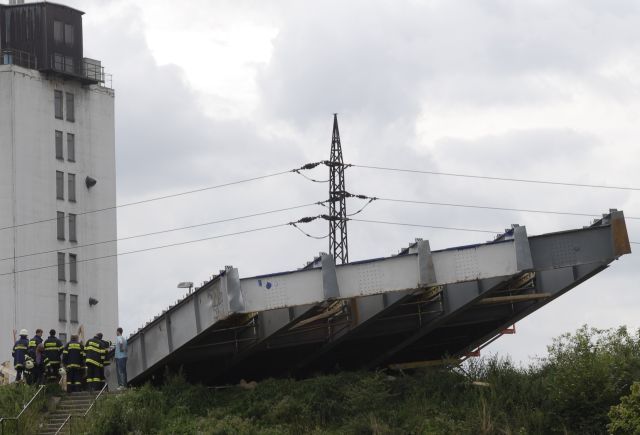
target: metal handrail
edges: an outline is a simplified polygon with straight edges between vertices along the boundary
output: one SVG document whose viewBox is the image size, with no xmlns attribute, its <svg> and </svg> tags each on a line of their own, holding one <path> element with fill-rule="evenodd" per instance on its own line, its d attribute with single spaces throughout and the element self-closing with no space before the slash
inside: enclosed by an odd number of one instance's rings
<svg viewBox="0 0 640 435">
<path fill-rule="evenodd" d="M 56 435 L 60 434 L 62 430 L 63 430 L 67 423 L 68 422 L 69 422 L 71 418 L 71 414 L 70 416 L 69 414 L 61 426 L 55 433 L 55 435 Z"/>
<path fill-rule="evenodd" d="M 32 405 L 42 392 L 46 390 L 46 385 L 40 385 L 39 388 L 30 400 L 24 405 L 22 410 L 16 417 L 2 418 L 0 420 L 0 435 L 3 435 L 6 423 L 10 421 L 16 421 L 16 429 L 18 434 L 22 433 L 21 432 L 20 425 L 20 420 L 22 416 Z"/>
<path fill-rule="evenodd" d="M 78 419 L 80 418 L 85 419 L 94 408 L 94 406 L 108 388 L 108 384 L 106 382 L 100 391 L 96 396 L 94 400 L 84 414 L 80 416 L 74 416 L 70 414 L 68 416 L 63 423 L 56 433 L 56 435 L 60 433 L 69 424 L 70 432 L 73 433 L 73 418 Z"/>
<path fill-rule="evenodd" d="M 0 65 L 16 65 L 27 68 L 32 69 L 37 69 L 37 58 L 31 53 L 24 51 L 12 48 L 5 48 L 0 51 Z"/>
</svg>

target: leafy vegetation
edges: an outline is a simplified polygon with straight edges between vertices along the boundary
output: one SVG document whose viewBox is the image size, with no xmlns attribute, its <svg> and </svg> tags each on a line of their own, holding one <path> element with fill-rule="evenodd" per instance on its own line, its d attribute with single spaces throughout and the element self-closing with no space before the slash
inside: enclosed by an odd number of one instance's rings
<svg viewBox="0 0 640 435">
<path fill-rule="evenodd" d="M 640 352 L 640 335 L 623 329 L 603 330 L 584 327 L 574 333 L 560 336 L 548 347 L 548 356 L 527 367 L 516 366 L 509 359 L 494 357 L 474 360 L 457 369 L 433 369 L 404 373 L 380 372 L 357 373 L 347 372 L 302 380 L 270 379 L 259 383 L 255 389 L 210 389 L 204 386 L 187 384 L 180 375 L 172 377 L 161 387 L 146 386 L 104 399 L 92 415 L 84 432 L 95 434 L 365 434 L 559 434 L 640 433 L 640 382 Z"/>
<path fill-rule="evenodd" d="M 24 384 L 13 385 L 0 387 L 0 417 L 14 417 L 21 411 L 23 407 L 34 395 L 37 389 L 35 387 Z"/>
</svg>

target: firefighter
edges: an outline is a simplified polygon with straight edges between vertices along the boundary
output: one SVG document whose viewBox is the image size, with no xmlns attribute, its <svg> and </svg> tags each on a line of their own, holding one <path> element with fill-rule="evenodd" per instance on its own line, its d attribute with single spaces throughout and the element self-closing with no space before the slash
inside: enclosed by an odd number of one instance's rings
<svg viewBox="0 0 640 435">
<path fill-rule="evenodd" d="M 87 385 L 90 392 L 101 388 L 103 367 L 105 352 L 102 344 L 101 333 L 98 333 L 92 338 L 86 341 L 85 348 L 86 354 L 87 376 Z"/>
<path fill-rule="evenodd" d="M 106 375 L 111 364 L 114 354 L 115 349 L 111 341 L 105 340 L 103 338 L 103 334 L 99 332 L 96 336 L 100 338 L 102 346 L 103 352 L 103 367 L 100 373 L 101 382 L 100 383 L 100 387 L 102 387 L 106 381 Z"/>
<path fill-rule="evenodd" d="M 34 362 L 34 366 L 32 370 L 30 370 L 31 374 L 29 384 L 35 384 L 40 383 L 44 369 L 43 361 L 38 361 L 37 354 L 37 347 L 43 343 L 42 335 L 44 330 L 38 328 L 35 334 L 32 339 L 28 343 L 28 354 Z"/>
<path fill-rule="evenodd" d="M 78 339 L 78 335 L 72 335 L 68 344 L 64 347 L 63 354 L 63 362 L 66 368 L 67 380 L 67 392 L 71 393 L 81 391 L 82 380 L 82 376 L 85 364 L 85 349 Z"/>
<path fill-rule="evenodd" d="M 60 379 L 59 370 L 61 366 L 61 360 L 63 348 L 63 344 L 56 336 L 56 331 L 53 329 L 50 330 L 50 336 L 44 341 L 45 362 L 46 376 L 48 381 L 56 382 Z"/>
<path fill-rule="evenodd" d="M 12 353 L 12 357 L 14 358 L 14 367 L 16 371 L 16 382 L 22 381 L 22 375 L 25 368 L 25 359 L 27 355 L 28 347 L 29 343 L 28 336 L 28 332 L 25 328 L 20 331 L 20 338 L 15 342 Z"/>
</svg>

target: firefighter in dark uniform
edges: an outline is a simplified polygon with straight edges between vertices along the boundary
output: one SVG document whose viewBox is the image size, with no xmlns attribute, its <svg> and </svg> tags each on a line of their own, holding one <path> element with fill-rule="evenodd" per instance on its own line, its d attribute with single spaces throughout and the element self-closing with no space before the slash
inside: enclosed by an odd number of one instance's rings
<svg viewBox="0 0 640 435">
<path fill-rule="evenodd" d="M 92 391 L 101 388 L 103 367 L 105 352 L 103 348 L 102 341 L 100 337 L 102 334 L 98 333 L 92 338 L 86 341 L 85 345 L 87 372 L 87 384 L 89 391 Z"/>
<path fill-rule="evenodd" d="M 103 366 L 100 373 L 100 377 L 101 381 L 100 384 L 100 388 L 102 388 L 106 382 L 106 377 L 105 373 L 108 368 L 111 364 L 114 354 L 115 348 L 112 349 L 112 342 L 103 339 L 103 334 L 99 332 L 96 336 L 100 338 L 103 351 Z"/>
<path fill-rule="evenodd" d="M 64 347 L 63 354 L 63 362 L 65 366 L 67 374 L 67 392 L 79 392 L 82 388 L 82 377 L 85 364 L 85 351 L 83 345 L 78 340 L 78 335 L 72 335 L 68 344 Z"/>
<path fill-rule="evenodd" d="M 37 354 L 37 349 L 39 345 L 43 343 L 42 335 L 43 333 L 42 329 L 37 329 L 35 334 L 28 344 L 28 354 L 34 362 L 34 366 L 31 372 L 30 380 L 29 384 L 37 384 L 41 383 L 44 367 L 43 363 L 38 361 Z"/>
<path fill-rule="evenodd" d="M 25 368 L 25 358 L 27 354 L 29 342 L 28 337 L 28 332 L 25 328 L 20 331 L 20 337 L 15 343 L 13 347 L 12 356 L 14 360 L 14 367 L 16 371 L 16 382 L 22 381 L 22 375 Z"/>
<path fill-rule="evenodd" d="M 45 363 L 46 377 L 48 381 L 55 382 L 59 381 L 59 370 L 61 366 L 61 360 L 63 348 L 63 344 L 56 336 L 56 331 L 52 328 L 50 331 L 50 335 L 44 342 Z"/>
</svg>

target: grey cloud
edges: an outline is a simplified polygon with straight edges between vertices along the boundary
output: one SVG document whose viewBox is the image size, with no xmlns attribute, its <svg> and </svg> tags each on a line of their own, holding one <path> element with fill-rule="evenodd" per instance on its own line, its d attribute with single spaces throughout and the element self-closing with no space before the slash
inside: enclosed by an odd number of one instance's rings
<svg viewBox="0 0 640 435">
<path fill-rule="evenodd" d="M 594 80 L 599 68 L 612 59 L 635 53 L 640 40 L 639 9 L 632 1 L 609 3 L 567 1 L 550 3 L 489 1 L 480 3 L 463 1 L 420 3 L 360 2 L 332 2 L 319 5 L 290 7 L 283 14 L 287 17 L 275 42 L 273 58 L 260 77 L 265 109 L 302 126 L 324 114 L 334 111 L 359 113 L 377 122 L 414 117 L 422 100 L 479 104 L 520 104 L 538 100 L 570 98 L 566 90 L 558 89 L 538 78 L 546 73 L 582 80 Z"/>
<path fill-rule="evenodd" d="M 332 112 L 339 111 L 345 161 L 429 169 L 454 168 L 480 173 L 548 178 L 549 173 L 586 180 L 594 176 L 596 151 L 602 147 L 602 139 L 585 131 L 562 129 L 520 130 L 468 140 L 448 136 L 435 143 L 436 157 L 416 138 L 415 125 L 423 104 L 478 107 L 535 104 L 571 98 L 571 93 L 539 81 L 537 76 L 548 72 L 588 80 L 606 60 L 634 49 L 637 36 L 631 25 L 639 13 L 631 1 L 617 3 L 600 11 L 602 3 L 515 3 L 505 1 L 408 3 L 331 1 L 323 3 L 292 3 L 277 7 L 281 25 L 271 60 L 259 74 L 261 120 L 224 121 L 206 117 L 199 106 L 200 98 L 190 89 L 179 66 L 157 66 L 147 46 L 139 10 L 131 6 L 106 27 L 86 30 L 90 49 L 114 73 L 117 96 L 118 181 L 120 199 L 144 197 L 263 174 L 328 157 Z M 121 311 L 129 329 L 158 312 L 178 296 L 174 287 L 178 280 L 204 280 L 228 263 L 240 268 L 241 276 L 295 268 L 328 246 L 326 241 L 312 241 L 291 228 L 120 258 Z M 628 196 L 598 192 L 538 190 L 525 186 L 369 171 L 349 169 L 346 189 L 371 195 L 493 205 L 602 211 Z M 131 234 L 244 214 L 326 198 L 327 185 L 313 185 L 293 175 L 269 181 L 121 212 L 120 234 Z M 500 230 L 515 222 L 527 225 L 533 233 L 588 224 L 587 218 L 560 219 L 515 213 L 374 203 L 359 216 L 371 219 Z M 349 226 L 352 260 L 391 254 L 418 236 L 431 240 L 435 249 L 491 239 L 492 235 L 354 223 Z M 304 210 L 280 216 L 214 227 L 122 245 L 127 250 L 294 220 L 319 210 Z M 557 313 L 541 312 L 534 323 L 557 324 Z M 102 3 L 95 1 L 85 6 L 88 14 L 98 14 Z M 326 234 L 326 225 L 318 224 L 305 229 L 314 234 Z M 294 131 L 293 138 L 277 129 L 280 122 Z M 581 309 L 597 310 L 591 299 L 577 306 Z M 350 212 L 359 208 L 355 201 L 348 204 Z M 264 135 L 264 129 L 277 131 L 273 136 Z M 324 167 L 313 173 L 323 179 Z M 605 13 L 604 21 L 593 20 Z"/>
</svg>

